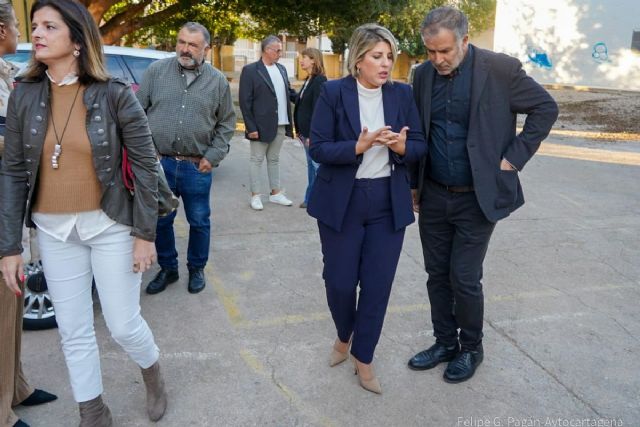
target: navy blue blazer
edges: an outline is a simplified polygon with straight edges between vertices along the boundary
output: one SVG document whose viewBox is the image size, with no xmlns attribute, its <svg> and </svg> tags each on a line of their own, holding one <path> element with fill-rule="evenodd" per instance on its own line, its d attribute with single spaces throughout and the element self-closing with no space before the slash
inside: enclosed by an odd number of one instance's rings
<svg viewBox="0 0 640 427">
<path fill-rule="evenodd" d="M 357 170 L 362 160 L 363 155 L 356 155 L 355 148 L 362 127 L 360 122 L 359 105 L 356 80 L 351 76 L 325 83 L 315 107 L 311 123 L 310 140 L 310 157 L 320 164 L 310 197 L 307 210 L 310 215 L 337 231 L 341 231 L 343 221 L 351 196 Z M 394 132 L 399 132 L 404 126 L 408 126 L 405 156 L 401 156 L 389 150 L 391 199 L 395 230 L 399 230 L 415 221 L 414 217 L 407 166 L 407 162 L 418 162 L 426 153 L 427 147 L 423 134 L 420 120 L 410 86 L 395 82 L 383 84 L 382 91 L 385 124 L 391 127 Z"/>
</svg>

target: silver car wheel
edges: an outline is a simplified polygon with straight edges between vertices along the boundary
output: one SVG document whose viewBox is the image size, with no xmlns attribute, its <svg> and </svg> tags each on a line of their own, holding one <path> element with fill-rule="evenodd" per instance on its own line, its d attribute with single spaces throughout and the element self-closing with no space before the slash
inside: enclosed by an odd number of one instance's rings
<svg viewBox="0 0 640 427">
<path fill-rule="evenodd" d="M 54 309 L 48 290 L 41 263 L 30 263 L 25 266 L 25 279 L 26 283 L 24 295 L 23 324 L 23 328 L 27 330 L 36 330 L 53 328 L 57 326 Z"/>
</svg>

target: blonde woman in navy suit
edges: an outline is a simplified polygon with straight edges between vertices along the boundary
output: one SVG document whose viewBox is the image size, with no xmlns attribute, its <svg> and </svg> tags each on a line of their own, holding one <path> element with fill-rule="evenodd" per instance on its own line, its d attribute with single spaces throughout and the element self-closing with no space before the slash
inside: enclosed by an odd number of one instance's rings
<svg viewBox="0 0 640 427">
<path fill-rule="evenodd" d="M 416 108 L 409 85 L 391 82 L 392 67 L 398 53 L 393 35 L 385 28 L 375 24 L 365 24 L 355 30 L 350 42 L 348 63 L 351 76 L 325 83 L 315 108 L 311 126 L 310 156 L 320 165 L 308 205 L 308 213 L 317 219 L 322 247 L 324 263 L 323 277 L 325 281 L 328 303 L 338 336 L 332 348 L 330 366 L 336 366 L 351 355 L 362 387 L 374 393 L 381 393 L 381 387 L 372 369 L 373 354 L 381 332 L 387 305 L 403 241 L 405 227 L 414 221 L 407 163 L 418 161 L 427 151 Z"/>
</svg>

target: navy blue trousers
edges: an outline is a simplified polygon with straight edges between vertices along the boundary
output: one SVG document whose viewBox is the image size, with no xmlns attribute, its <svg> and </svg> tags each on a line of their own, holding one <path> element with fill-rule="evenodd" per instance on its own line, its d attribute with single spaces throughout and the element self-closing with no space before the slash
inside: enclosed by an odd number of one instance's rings
<svg viewBox="0 0 640 427">
<path fill-rule="evenodd" d="M 318 221 L 324 264 L 323 277 L 325 281 L 327 300 L 340 340 L 347 343 L 353 334 L 351 353 L 362 363 L 371 363 L 381 332 L 392 285 L 401 251 L 404 235 L 404 228 L 395 231 L 393 220 L 390 193 L 390 178 L 357 180 L 344 219 L 342 231 L 338 232 Z"/>
</svg>

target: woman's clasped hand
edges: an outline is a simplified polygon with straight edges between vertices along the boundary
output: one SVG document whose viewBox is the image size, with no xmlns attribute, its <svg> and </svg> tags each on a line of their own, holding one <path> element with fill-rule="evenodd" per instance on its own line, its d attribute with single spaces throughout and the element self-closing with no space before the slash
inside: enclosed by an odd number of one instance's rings
<svg viewBox="0 0 640 427">
<path fill-rule="evenodd" d="M 406 147 L 405 145 L 407 136 L 406 135 L 409 129 L 408 125 L 403 127 L 400 132 L 394 132 L 391 130 L 391 126 L 385 126 L 371 132 L 365 126 L 359 136 L 356 146 L 356 154 L 362 154 L 370 148 L 374 146 L 386 146 L 391 150 L 400 155 L 404 155 Z"/>
</svg>

